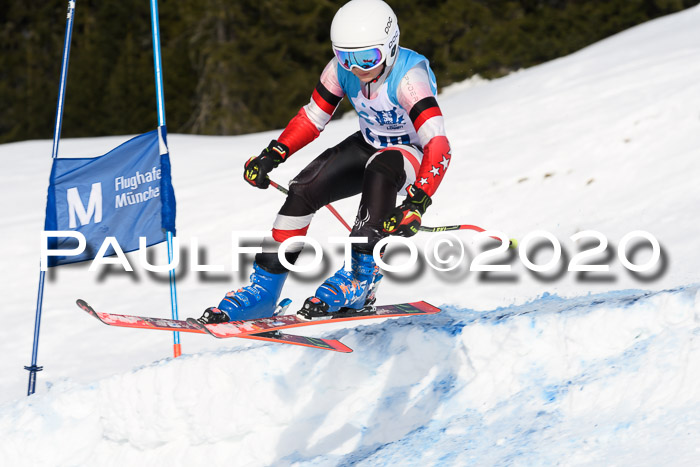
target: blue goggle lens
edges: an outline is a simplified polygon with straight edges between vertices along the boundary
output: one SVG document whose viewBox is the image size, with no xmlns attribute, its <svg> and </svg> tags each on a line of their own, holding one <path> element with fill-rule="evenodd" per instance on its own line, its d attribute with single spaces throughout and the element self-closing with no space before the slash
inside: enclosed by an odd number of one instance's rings
<svg viewBox="0 0 700 467">
<path fill-rule="evenodd" d="M 370 49 L 352 50 L 342 50 L 334 49 L 335 54 L 342 67 L 349 70 L 354 66 L 364 70 L 369 70 L 374 68 L 381 64 L 383 60 L 382 53 L 380 48 L 375 47 Z"/>
</svg>

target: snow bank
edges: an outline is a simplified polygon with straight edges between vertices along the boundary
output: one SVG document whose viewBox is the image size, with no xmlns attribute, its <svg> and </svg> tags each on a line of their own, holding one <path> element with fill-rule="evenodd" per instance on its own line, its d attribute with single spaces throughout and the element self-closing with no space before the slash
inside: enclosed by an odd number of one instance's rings
<svg viewBox="0 0 700 467">
<path fill-rule="evenodd" d="M 589 464 L 662 465 L 671 445 L 676 466 L 700 460 L 700 406 L 698 402 L 700 362 L 700 286 L 661 292 L 622 291 L 569 299 L 548 295 L 527 304 L 483 312 L 451 308 L 436 316 L 399 319 L 331 332 L 356 350 L 353 354 L 340 354 L 269 344 L 168 359 L 87 385 L 66 381 L 55 385 L 45 394 L 7 405 L 0 410 L 1 456 L 10 465 L 216 465 L 230 462 L 234 465 L 391 464 L 425 465 L 585 463 Z"/>
</svg>

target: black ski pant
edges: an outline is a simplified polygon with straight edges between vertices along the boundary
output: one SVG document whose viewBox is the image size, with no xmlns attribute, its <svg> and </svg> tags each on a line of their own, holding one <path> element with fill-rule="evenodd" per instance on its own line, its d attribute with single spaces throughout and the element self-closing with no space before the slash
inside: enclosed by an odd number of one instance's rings
<svg viewBox="0 0 700 467">
<path fill-rule="evenodd" d="M 398 146 L 379 150 L 366 142 L 358 131 L 334 147 L 328 149 L 306 166 L 291 182 L 286 200 L 279 212 L 273 228 L 272 240 L 268 239 L 263 243 L 263 252 L 256 255 L 256 263 L 268 272 L 279 273 L 288 271 L 278 260 L 277 249 L 281 242 L 292 236 L 305 235 L 314 213 L 327 204 L 362 193 L 356 219 L 350 237 L 368 237 L 368 242 L 353 245 L 354 250 L 370 254 L 378 241 L 386 236 L 382 229 L 382 221 L 396 205 L 397 192 L 404 186 L 407 177 L 403 153 Z M 296 244 L 286 250 L 285 257 L 293 265 L 300 253 L 302 246 L 295 248 Z"/>
</svg>

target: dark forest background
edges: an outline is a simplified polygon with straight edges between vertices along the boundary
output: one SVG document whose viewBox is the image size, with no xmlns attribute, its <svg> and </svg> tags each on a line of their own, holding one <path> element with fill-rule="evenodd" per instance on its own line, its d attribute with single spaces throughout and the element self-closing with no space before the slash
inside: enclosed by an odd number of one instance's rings
<svg viewBox="0 0 700 467">
<path fill-rule="evenodd" d="M 283 127 L 308 99 L 326 62 L 332 58 L 329 36 L 330 22 L 343 0 L 159 0 L 167 123 L 170 132 L 218 135 L 231 135 Z M 399 19 L 401 44 L 428 56 L 441 87 L 477 74 L 493 78 L 565 55 L 634 25 L 698 4 L 700 0 L 509 0 L 389 0 Z M 157 127 L 149 9 L 149 0 L 77 0 L 62 136 L 71 137 L 142 133 Z M 0 0 L 0 142 L 52 137 L 59 80 L 67 2 L 62 0 Z"/>
</svg>

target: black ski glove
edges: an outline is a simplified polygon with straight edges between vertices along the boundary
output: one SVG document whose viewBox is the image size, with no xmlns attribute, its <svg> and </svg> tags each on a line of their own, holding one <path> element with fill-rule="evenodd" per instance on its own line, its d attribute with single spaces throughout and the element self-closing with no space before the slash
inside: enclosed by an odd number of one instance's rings
<svg viewBox="0 0 700 467">
<path fill-rule="evenodd" d="M 244 171 L 244 179 L 253 186 L 263 189 L 268 188 L 270 181 L 268 174 L 281 163 L 284 161 L 288 154 L 289 150 L 285 145 L 274 140 L 272 140 L 266 149 L 264 149 L 259 156 L 250 158 L 245 164 Z"/>
<path fill-rule="evenodd" d="M 383 221 L 383 231 L 391 235 L 398 235 L 408 237 L 415 235 L 419 230 L 421 224 L 422 216 L 432 203 L 431 197 L 421 189 L 409 184 L 406 190 L 408 195 L 402 204 L 392 210 Z"/>
</svg>

